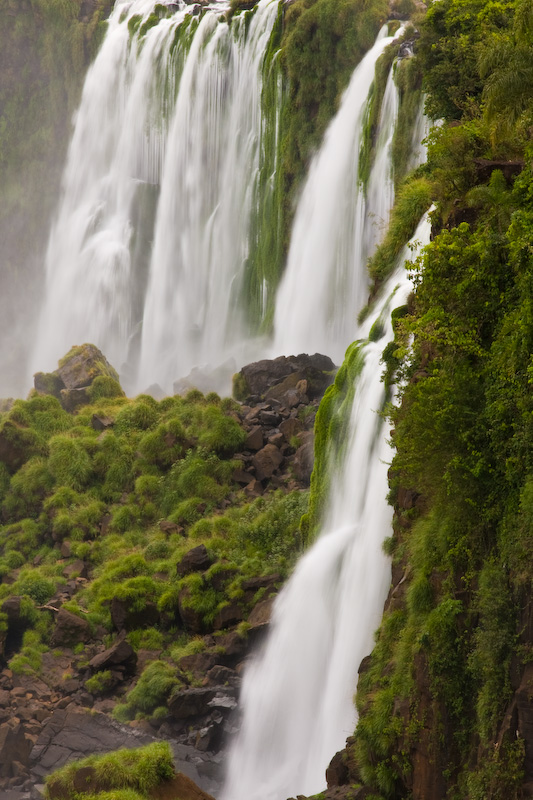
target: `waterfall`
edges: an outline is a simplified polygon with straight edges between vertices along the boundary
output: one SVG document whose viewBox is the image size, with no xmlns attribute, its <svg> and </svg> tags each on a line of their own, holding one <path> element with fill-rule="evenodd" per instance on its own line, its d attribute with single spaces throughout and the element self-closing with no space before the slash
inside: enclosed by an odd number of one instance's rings
<svg viewBox="0 0 533 800">
<path fill-rule="evenodd" d="M 46 260 L 46 290 L 32 362 L 33 369 L 54 369 L 58 358 L 74 344 L 91 341 L 104 349 L 112 363 L 122 364 L 133 319 L 133 282 L 131 248 L 133 234 L 132 211 L 134 200 L 143 186 L 158 183 L 165 146 L 165 115 L 159 90 L 160 71 L 154 65 L 168 60 L 173 28 L 182 21 L 184 14 L 151 29 L 143 41 L 143 46 L 130 40 L 129 22 L 136 13 L 146 14 L 153 4 L 144 0 L 136 0 L 124 14 L 124 6 L 118 4 L 109 21 L 109 30 L 96 61 L 87 76 L 70 146 L 57 218 L 51 232 Z"/>
<path fill-rule="evenodd" d="M 368 280 L 365 265 L 385 228 L 394 198 L 390 151 L 398 109 L 398 94 L 391 71 L 382 103 L 374 166 L 366 195 L 359 182 L 359 158 L 363 123 L 369 92 L 373 82 L 376 62 L 385 49 L 404 29 L 399 30 L 394 38 L 385 35 L 388 27 L 384 25 L 374 45 L 356 68 L 343 98 L 339 111 L 328 128 L 323 145 L 311 165 L 295 217 L 286 269 L 277 294 L 273 352 L 287 354 L 303 352 L 327 352 L 334 360 L 341 361 L 345 346 L 353 339 L 357 314 L 367 300 Z"/>
<path fill-rule="evenodd" d="M 156 381 L 170 387 L 172 379 L 186 374 L 197 364 L 220 363 L 233 353 L 233 346 L 245 342 L 247 333 L 238 300 L 243 271 L 248 255 L 248 233 L 256 182 L 258 177 L 261 127 L 261 69 L 266 46 L 277 11 L 276 4 L 263 0 L 253 20 L 245 42 L 244 18 L 237 20 L 239 31 L 232 33 L 212 15 L 204 17 L 190 53 L 180 85 L 165 168 L 143 324 L 141 364 L 141 386 Z"/>
<path fill-rule="evenodd" d="M 358 663 L 370 651 L 389 582 L 387 561 L 380 547 L 390 525 L 391 510 L 386 506 L 388 449 L 379 412 L 384 401 L 380 355 L 392 335 L 389 310 L 403 303 L 410 286 L 401 267 L 387 283 L 372 317 L 359 329 L 355 321 L 368 296 L 366 262 L 382 236 L 394 198 L 390 146 L 398 113 L 398 92 L 390 71 L 380 112 L 373 165 L 365 190 L 359 184 L 359 161 L 362 127 L 377 60 L 394 38 L 386 35 L 386 26 L 354 72 L 339 109 L 312 164 L 296 212 L 285 273 L 276 296 L 273 341 L 253 339 L 241 298 L 252 251 L 250 232 L 273 197 L 273 180 L 262 181 L 266 163 L 275 173 L 281 114 L 267 121 L 262 104 L 265 59 L 279 14 L 278 0 L 261 0 L 254 10 L 234 17 L 230 24 L 215 3 L 197 15 L 197 7 L 151 0 L 117 1 L 103 45 L 87 77 L 67 161 L 61 198 L 46 257 L 47 282 L 32 369 L 51 369 L 72 344 L 93 341 L 120 370 L 128 391 L 159 383 L 165 391 L 194 368 L 233 359 L 229 372 L 251 357 L 321 351 L 340 361 L 345 347 L 356 337 L 363 366 L 357 381 L 344 462 L 333 469 L 329 504 L 321 537 L 303 559 L 275 605 L 271 634 L 263 654 L 246 672 L 243 689 L 243 726 L 231 754 L 224 800 L 283 800 L 291 794 L 321 790 L 328 761 L 355 726 L 354 694 Z M 258 273 L 256 306 L 266 317 L 274 286 Z M 367 341 L 371 325 L 379 319 L 385 333 L 379 342 Z M 415 236 L 427 239 L 426 221 Z"/>
<path fill-rule="evenodd" d="M 278 12 L 278 0 L 261 0 L 254 11 L 235 16 L 230 25 L 221 13 L 227 6 L 214 6 L 195 17 L 195 7 L 156 4 L 155 0 L 117 1 L 101 50 L 87 76 L 64 174 L 62 195 L 46 258 L 46 289 L 31 366 L 33 370 L 54 368 L 58 358 L 73 345 L 89 340 L 101 347 L 132 390 L 156 381 L 171 391 L 172 381 L 210 359 L 217 363 L 232 355 L 234 346 L 242 350 L 248 337 L 237 301 L 249 252 L 248 235 L 258 197 L 257 180 L 261 164 L 263 120 L 261 102 L 263 59 Z M 141 348 L 139 377 L 134 359 Z"/>
<path fill-rule="evenodd" d="M 326 767 L 334 753 L 344 746 L 345 740 L 354 730 L 356 718 L 353 700 L 359 663 L 372 649 L 374 631 L 379 623 L 390 580 L 389 566 L 381 545 L 391 526 L 392 510 L 386 503 L 388 462 L 392 458 L 380 412 L 386 397 L 381 377 L 380 354 L 393 335 L 389 311 L 405 302 L 411 286 L 401 265 L 384 287 L 379 303 L 358 334 L 363 340 L 359 351 L 364 365 L 356 381 L 345 460 L 333 470 L 329 503 L 321 536 L 300 561 L 294 573 L 275 603 L 270 635 L 262 652 L 246 671 L 242 690 L 243 724 L 230 755 L 224 800 L 281 800 L 297 794 L 314 794 L 324 788 Z M 428 244 L 430 227 L 426 216 L 418 227 L 413 242 Z M 383 327 L 383 337 L 377 342 L 363 341 L 377 320 Z M 413 255 L 412 250 L 405 248 L 398 263 Z"/>
</svg>

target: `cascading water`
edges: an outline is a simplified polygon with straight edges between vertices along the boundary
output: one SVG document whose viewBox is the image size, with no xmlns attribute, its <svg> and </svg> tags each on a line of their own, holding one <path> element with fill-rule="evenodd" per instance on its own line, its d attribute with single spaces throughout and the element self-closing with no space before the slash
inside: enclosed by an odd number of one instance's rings
<svg viewBox="0 0 533 800">
<path fill-rule="evenodd" d="M 283 800 L 298 793 L 313 794 L 324 788 L 326 768 L 333 754 L 342 747 L 356 723 L 353 701 L 358 665 L 372 649 L 373 633 L 379 623 L 390 579 L 388 563 L 381 545 L 391 525 L 392 509 L 386 504 L 388 463 L 391 454 L 379 412 L 386 400 L 380 365 L 381 351 L 392 338 L 391 309 L 404 303 L 411 286 L 401 266 L 387 283 L 375 311 L 358 332 L 358 337 L 366 337 L 375 321 L 384 329 L 379 342 L 363 342 L 359 353 L 364 365 L 356 381 L 345 459 L 332 473 L 332 489 L 322 535 L 301 561 L 275 604 L 271 632 L 263 653 L 246 671 L 242 693 L 243 719 L 241 730 L 230 755 L 228 775 L 223 800 Z M 413 238 L 422 245 L 429 242 L 430 225 L 424 217 Z M 413 254 L 406 247 L 400 261 Z"/>
<path fill-rule="evenodd" d="M 167 61 L 172 40 L 171 28 L 182 20 L 183 15 L 148 32 L 140 52 L 130 42 L 128 23 L 135 13 L 146 14 L 153 4 L 144 0 L 137 1 L 122 20 L 123 7 L 119 4 L 109 20 L 109 30 L 97 59 L 86 79 L 63 181 L 63 193 L 56 222 L 51 233 L 47 256 L 47 287 L 32 364 L 35 369 L 54 368 L 56 360 L 73 345 L 90 340 L 103 347 L 112 362 L 121 364 L 126 355 L 126 343 L 132 327 L 133 297 L 131 246 L 133 232 L 131 214 L 134 198 L 144 184 L 157 184 L 165 145 L 165 114 L 159 100 L 157 61 Z"/>
<path fill-rule="evenodd" d="M 346 345 L 353 339 L 357 314 L 367 300 L 368 280 L 365 265 L 384 229 L 394 198 L 390 150 L 398 109 L 398 95 L 391 70 L 381 110 L 376 155 L 367 194 L 359 184 L 359 156 L 366 105 L 374 77 L 376 62 L 387 46 L 402 32 L 401 28 L 394 37 L 387 36 L 384 25 L 373 47 L 364 57 L 354 72 L 338 113 L 327 130 L 323 146 L 311 166 L 296 213 L 286 269 L 277 294 L 273 353 L 326 352 L 334 359 L 341 360 Z"/>
<path fill-rule="evenodd" d="M 249 247 L 248 233 L 259 167 L 261 124 L 261 71 L 265 50 L 277 12 L 276 3 L 262 1 L 245 39 L 244 19 L 237 21 L 238 30 L 231 32 L 212 15 L 204 17 L 190 53 L 181 82 L 170 135 L 143 324 L 141 364 L 141 385 L 157 381 L 168 387 L 174 377 L 186 375 L 195 365 L 221 362 L 246 342 L 247 334 L 238 300 Z"/>
<path fill-rule="evenodd" d="M 47 286 L 31 368 L 50 369 L 72 344 L 93 341 L 119 369 L 130 358 L 130 388 L 144 388 L 154 380 L 171 390 L 172 381 L 208 359 L 218 363 L 232 354 L 232 346 L 247 339 L 236 304 L 248 252 L 248 237 L 254 202 L 258 202 L 256 182 L 260 166 L 262 123 L 261 106 L 262 68 L 266 47 L 279 10 L 277 0 L 261 0 L 250 19 L 240 14 L 229 25 L 220 15 L 228 7 L 216 4 L 197 18 L 186 5 L 159 21 L 161 5 L 152 0 L 116 3 L 100 53 L 87 76 L 64 177 L 63 194 L 47 252 Z M 136 382 L 134 357 L 142 335 L 141 374 Z M 148 244 L 154 238 L 151 258 Z"/>
</svg>

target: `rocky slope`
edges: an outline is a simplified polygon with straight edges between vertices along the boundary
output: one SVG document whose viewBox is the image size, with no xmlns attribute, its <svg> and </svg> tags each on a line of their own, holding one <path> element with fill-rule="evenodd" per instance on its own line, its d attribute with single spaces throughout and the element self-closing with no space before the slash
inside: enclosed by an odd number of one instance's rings
<svg viewBox="0 0 533 800">
<path fill-rule="evenodd" d="M 123 746 L 136 747 L 159 736 L 173 743 L 177 766 L 206 789 L 217 791 L 222 751 L 239 722 L 236 712 L 243 664 L 265 635 L 274 598 L 303 542 L 298 530 L 313 465 L 313 422 L 320 398 L 334 377 L 335 365 L 325 356 L 284 357 L 247 366 L 236 377 L 241 404 L 193 391 L 186 397 L 158 402 L 145 395 L 130 401 L 123 396 L 115 372 L 95 346 L 74 347 L 53 373 L 35 375 L 35 389 L 29 401 L 4 401 L 0 422 L 0 451 L 2 455 L 0 631 L 0 789 L 40 796 L 44 776 L 70 759 Z M 171 480 L 172 472 L 193 465 L 191 476 L 178 490 Z M 130 469 L 120 473 L 112 489 L 105 485 L 127 453 Z M 113 445 L 113 455 L 100 470 L 102 450 Z M 168 411 L 180 407 L 180 422 Z"/>
</svg>

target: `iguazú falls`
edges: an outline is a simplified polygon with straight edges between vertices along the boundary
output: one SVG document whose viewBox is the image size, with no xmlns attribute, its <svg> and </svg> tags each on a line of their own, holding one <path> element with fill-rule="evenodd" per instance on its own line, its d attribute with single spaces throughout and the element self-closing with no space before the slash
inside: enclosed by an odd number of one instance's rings
<svg viewBox="0 0 533 800">
<path fill-rule="evenodd" d="M 316 797 L 343 800 L 487 800 L 530 796 L 530 746 L 528 540 L 532 479 L 528 478 L 530 312 L 527 299 L 530 219 L 531 14 L 526 0 L 429 0 L 177 0 L 0 0 L 0 175 L 5 203 L 0 219 L 0 602 L 0 796 L 10 800 L 283 800 Z"/>
</svg>

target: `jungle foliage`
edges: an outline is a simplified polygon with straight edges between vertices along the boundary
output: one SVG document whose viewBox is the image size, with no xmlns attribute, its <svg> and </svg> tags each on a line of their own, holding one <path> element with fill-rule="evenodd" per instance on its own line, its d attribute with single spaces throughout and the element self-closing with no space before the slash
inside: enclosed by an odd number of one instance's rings
<svg viewBox="0 0 533 800">
<path fill-rule="evenodd" d="M 433 240 L 411 269 L 415 288 L 406 312 L 397 322 L 392 364 L 402 384 L 400 403 L 392 412 L 392 441 L 396 452 L 390 472 L 390 500 L 396 511 L 393 537 L 385 543 L 397 575 L 404 577 L 389 601 L 369 664 L 360 677 L 357 702 L 360 718 L 350 753 L 359 775 L 383 798 L 411 797 L 419 754 L 429 750 L 446 798 L 518 798 L 527 773 L 525 732 L 506 724 L 505 717 L 533 648 L 526 625 L 533 589 L 531 506 L 533 431 L 532 424 L 533 191 L 531 131 L 531 5 L 525 1 L 480 3 L 475 0 L 441 0 L 430 4 L 415 55 L 424 76 L 428 111 L 445 122 L 428 137 L 428 163 L 419 172 L 437 206 L 433 214 Z"/>
</svg>

